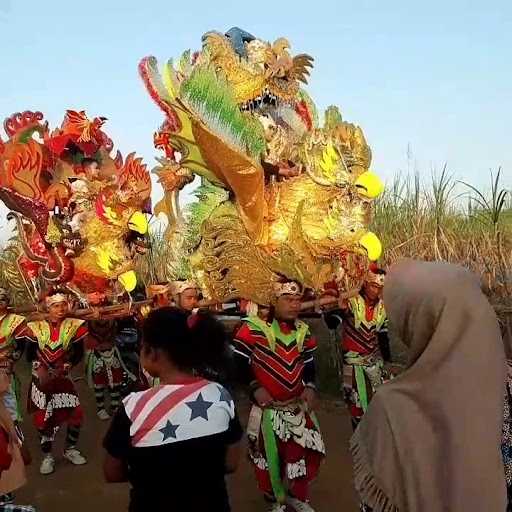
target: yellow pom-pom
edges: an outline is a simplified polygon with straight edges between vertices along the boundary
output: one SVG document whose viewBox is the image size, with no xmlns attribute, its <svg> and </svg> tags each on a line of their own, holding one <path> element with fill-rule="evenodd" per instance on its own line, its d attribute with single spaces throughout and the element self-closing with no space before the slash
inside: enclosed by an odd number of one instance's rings
<svg viewBox="0 0 512 512">
<path fill-rule="evenodd" d="M 130 217 L 128 221 L 128 226 L 130 230 L 137 232 L 143 235 L 147 233 L 148 229 L 148 222 L 146 216 L 140 211 L 135 211 Z"/>
<path fill-rule="evenodd" d="M 124 289 L 128 292 L 132 292 L 135 288 L 137 284 L 137 280 L 136 273 L 132 270 L 125 272 L 119 276 L 118 277 L 118 281 L 123 285 Z"/>
<path fill-rule="evenodd" d="M 370 199 L 373 199 L 377 197 L 382 193 L 384 189 L 384 185 L 381 179 L 374 172 L 368 171 L 360 175 L 356 181 L 355 185 L 358 190 L 359 194 Z"/>
<path fill-rule="evenodd" d="M 360 246 L 362 247 L 367 254 L 370 261 L 377 261 L 380 257 L 382 253 L 382 245 L 378 237 L 372 232 L 368 232 L 364 235 L 363 235 L 359 241 Z"/>
</svg>

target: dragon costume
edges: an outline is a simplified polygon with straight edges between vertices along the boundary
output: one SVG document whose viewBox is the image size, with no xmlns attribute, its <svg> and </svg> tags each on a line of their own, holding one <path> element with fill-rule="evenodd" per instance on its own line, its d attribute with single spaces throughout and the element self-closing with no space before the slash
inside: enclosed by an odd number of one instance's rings
<svg viewBox="0 0 512 512">
<path fill-rule="evenodd" d="M 11 211 L 8 217 L 16 219 L 20 240 L 24 254 L 19 262 L 26 278 L 39 291 L 38 277 L 47 285 L 65 286 L 83 299 L 87 293 L 95 291 L 109 292 L 112 288 L 131 291 L 135 286 L 134 262 L 136 255 L 144 252 L 146 245 L 144 238 L 148 228 L 145 214 L 150 208 L 151 180 L 145 165 L 132 153 L 124 160 L 119 152 L 112 158 L 113 143 L 102 129 L 106 119 L 101 117 L 89 120 L 84 112 L 68 110 L 60 128 L 51 131 L 41 112 L 29 112 L 17 113 L 5 120 L 4 127 L 9 140 L 0 142 L 0 198 Z M 99 165 L 100 173 L 91 177 L 85 175 L 82 166 L 83 159 L 93 159 Z M 123 286 L 113 287 L 116 280 Z"/>
<path fill-rule="evenodd" d="M 371 202 L 382 190 L 382 182 L 370 171 L 371 151 L 360 128 L 344 121 L 336 106 L 326 110 L 323 126 L 319 122 L 314 103 L 303 87 L 310 73 L 313 58 L 304 54 L 292 56 L 288 40 L 281 38 L 271 44 L 236 28 L 226 33 L 211 32 L 204 34 L 202 50 L 195 53 L 185 52 L 176 65 L 171 59 L 160 72 L 155 57 L 146 57 L 140 62 L 139 70 L 148 92 L 165 114 L 165 121 L 154 137 L 155 146 L 165 153 L 155 170 L 166 194 L 154 212 L 166 214 L 169 220 L 167 236 L 176 253 L 189 263 L 189 272 L 208 296 L 219 301 L 243 296 L 261 304 L 269 304 L 271 284 L 283 276 L 318 291 L 333 274 L 342 274 L 347 288 L 357 287 L 364 277 L 369 260 L 377 260 L 381 251 L 380 241 L 368 229 L 372 211 Z M 195 177 L 200 176 L 199 201 L 189 209 L 188 216 L 180 211 L 178 192 Z"/>
</svg>

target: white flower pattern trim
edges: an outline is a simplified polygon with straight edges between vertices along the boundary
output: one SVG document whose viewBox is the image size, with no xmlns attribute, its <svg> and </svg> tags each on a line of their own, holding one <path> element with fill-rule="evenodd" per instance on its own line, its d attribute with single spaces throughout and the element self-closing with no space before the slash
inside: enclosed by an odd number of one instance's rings
<svg viewBox="0 0 512 512">
<path fill-rule="evenodd" d="M 266 459 L 261 455 L 256 455 L 250 454 L 250 457 L 252 461 L 257 468 L 261 470 L 268 470 L 268 465 Z"/>
<path fill-rule="evenodd" d="M 305 459 L 301 459 L 294 463 L 287 463 L 287 476 L 289 480 L 291 480 L 303 477 L 307 475 L 306 464 Z"/>
<path fill-rule="evenodd" d="M 79 407 L 80 403 L 78 396 L 68 393 L 58 393 L 52 394 L 50 400 L 47 400 L 46 394 L 41 391 L 34 385 L 31 386 L 31 398 L 36 407 L 42 410 L 46 410 L 45 417 L 46 422 L 53 414 L 53 409 L 74 408 Z"/>
<path fill-rule="evenodd" d="M 325 446 L 321 434 L 317 430 L 306 428 L 306 416 L 304 411 L 300 408 L 294 408 L 294 411 L 288 409 L 282 410 L 272 409 L 272 423 L 274 432 L 279 439 L 285 442 L 292 440 L 302 447 L 324 454 L 325 454 Z"/>
<path fill-rule="evenodd" d="M 75 395 L 67 393 L 58 393 L 53 395 L 50 401 L 53 405 L 53 408 L 57 409 L 62 408 L 77 408 L 80 404 L 78 397 Z"/>
<path fill-rule="evenodd" d="M 41 392 L 36 386 L 32 385 L 31 388 L 31 398 L 33 403 L 40 409 L 45 409 L 46 407 L 46 397 L 45 393 Z"/>
</svg>

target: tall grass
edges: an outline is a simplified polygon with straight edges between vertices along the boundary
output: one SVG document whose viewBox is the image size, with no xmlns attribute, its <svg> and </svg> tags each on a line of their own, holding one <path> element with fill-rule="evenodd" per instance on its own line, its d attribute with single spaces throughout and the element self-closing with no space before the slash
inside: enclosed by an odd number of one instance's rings
<svg viewBox="0 0 512 512">
<path fill-rule="evenodd" d="M 510 193 L 501 186 L 501 171 L 490 175 L 490 181 L 486 191 L 458 181 L 444 168 L 438 173 L 432 175 L 430 180 L 422 181 L 418 173 L 414 173 L 398 176 L 388 185 L 383 195 L 376 202 L 372 229 L 380 238 L 384 246 L 383 265 L 389 265 L 405 257 L 434 261 L 446 261 L 459 263 L 480 275 L 491 300 L 499 312 L 512 314 L 512 199 Z M 169 245 L 160 230 L 153 230 L 151 237 L 151 248 L 146 255 L 138 261 L 137 270 L 141 284 L 145 285 L 168 280 L 188 277 L 187 255 L 179 254 L 178 245 Z M 12 287 L 18 303 L 32 300 L 28 293 L 30 288 L 18 273 L 16 259 L 19 255 L 19 245 L 11 243 L 0 257 L 0 286 Z"/>
<path fill-rule="evenodd" d="M 510 193 L 501 186 L 501 171 L 490 175 L 489 191 L 481 190 L 466 183 L 456 181 L 444 167 L 440 173 L 433 174 L 429 183 L 423 185 L 418 174 L 399 176 L 393 181 L 376 203 L 375 214 L 372 228 L 381 239 L 385 248 L 384 263 L 391 264 L 404 257 L 435 261 L 455 262 L 469 268 L 481 276 L 492 302 L 500 309 L 511 307 L 512 231 L 512 205 Z"/>
</svg>

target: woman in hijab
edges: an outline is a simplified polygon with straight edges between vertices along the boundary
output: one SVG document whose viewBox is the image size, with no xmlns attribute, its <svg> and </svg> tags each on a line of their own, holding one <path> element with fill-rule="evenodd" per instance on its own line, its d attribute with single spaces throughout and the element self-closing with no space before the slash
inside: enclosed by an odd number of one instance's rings
<svg viewBox="0 0 512 512">
<path fill-rule="evenodd" d="M 392 331 L 409 347 L 409 360 L 405 373 L 379 389 L 352 440 L 356 488 L 366 506 L 375 512 L 505 512 L 507 505 L 507 495 L 501 445 L 506 375 L 506 357 L 495 312 L 481 291 L 478 280 L 473 274 L 459 266 L 449 264 L 406 261 L 392 268 L 383 292 Z"/>
</svg>

